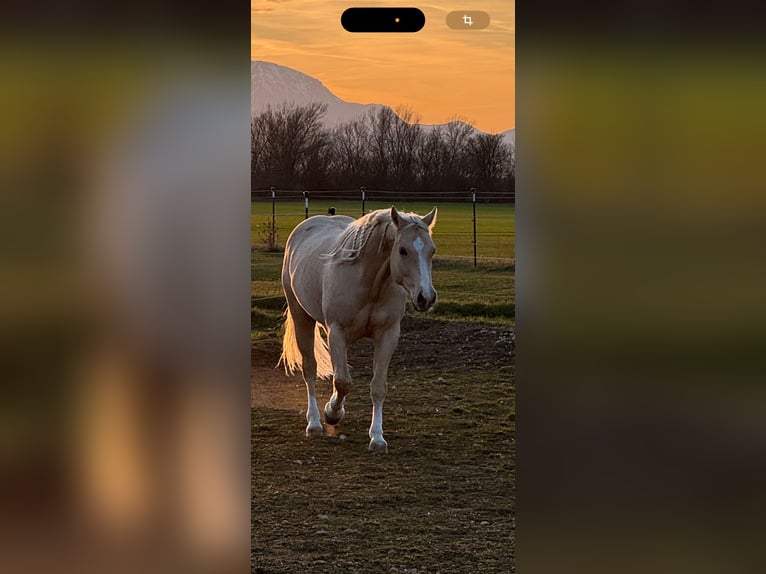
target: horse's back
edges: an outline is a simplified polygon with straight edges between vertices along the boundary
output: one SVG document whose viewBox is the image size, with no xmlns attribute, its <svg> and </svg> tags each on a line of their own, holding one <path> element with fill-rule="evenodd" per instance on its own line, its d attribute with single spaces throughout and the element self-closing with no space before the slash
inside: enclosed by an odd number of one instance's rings
<svg viewBox="0 0 766 574">
<path fill-rule="evenodd" d="M 282 274 L 283 287 L 288 298 L 293 297 L 310 316 L 322 322 L 321 295 L 322 275 L 326 259 L 322 256 L 330 252 L 345 229 L 356 220 L 347 216 L 314 216 L 303 221 L 293 229 L 286 243 Z"/>
<path fill-rule="evenodd" d="M 340 235 L 355 219 L 347 216 L 314 216 L 299 223 L 293 230 L 289 236 L 286 245 L 286 253 L 290 253 L 291 261 L 311 257 L 329 252 L 332 248 Z"/>
</svg>

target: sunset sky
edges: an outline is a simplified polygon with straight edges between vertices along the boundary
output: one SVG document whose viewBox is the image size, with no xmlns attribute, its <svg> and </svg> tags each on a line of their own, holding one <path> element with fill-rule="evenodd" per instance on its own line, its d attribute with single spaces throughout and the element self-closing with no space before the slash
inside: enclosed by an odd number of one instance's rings
<svg viewBox="0 0 766 574">
<path fill-rule="evenodd" d="M 461 115 L 483 131 L 496 133 L 515 127 L 515 0 L 448 1 L 431 4 L 392 2 L 358 2 L 330 0 L 251 0 L 251 60 L 262 60 L 290 67 L 318 79 L 337 96 L 349 102 L 386 104 L 390 106 L 407 105 L 420 115 L 422 123 L 443 123 L 456 115 Z M 416 6 L 426 14 L 426 24 L 420 32 L 413 34 L 351 34 L 340 26 L 340 17 L 345 8 L 365 6 Z M 466 31 L 449 29 L 445 24 L 446 13 L 463 9 L 480 10 L 490 13 L 490 27 L 484 30 Z"/>
</svg>

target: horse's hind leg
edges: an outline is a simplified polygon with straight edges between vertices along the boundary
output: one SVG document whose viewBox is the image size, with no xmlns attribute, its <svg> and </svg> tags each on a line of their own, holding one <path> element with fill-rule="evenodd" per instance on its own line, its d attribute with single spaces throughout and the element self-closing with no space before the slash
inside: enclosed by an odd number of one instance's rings
<svg viewBox="0 0 766 574">
<path fill-rule="evenodd" d="M 306 419 L 308 423 L 305 432 L 307 437 L 322 436 L 323 428 L 321 421 L 315 393 L 315 383 L 317 372 L 317 364 L 314 353 L 315 321 L 298 305 L 290 305 L 290 312 L 294 321 L 295 337 L 302 359 L 302 372 L 307 391 L 307 410 Z"/>
</svg>

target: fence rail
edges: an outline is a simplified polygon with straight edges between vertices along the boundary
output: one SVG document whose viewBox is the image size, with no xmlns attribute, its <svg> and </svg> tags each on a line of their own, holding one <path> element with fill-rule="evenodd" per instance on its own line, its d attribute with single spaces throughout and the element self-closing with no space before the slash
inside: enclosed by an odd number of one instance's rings
<svg viewBox="0 0 766 574">
<path fill-rule="evenodd" d="M 388 201 L 407 201 L 411 202 L 430 201 L 437 199 L 456 203 L 473 201 L 471 189 L 465 190 L 442 191 L 436 190 L 414 191 L 380 190 L 371 190 L 361 187 L 356 189 L 340 190 L 285 190 L 273 188 L 251 190 L 251 202 L 266 199 L 272 199 L 272 191 L 277 201 L 294 201 L 298 198 L 302 200 L 307 193 L 310 198 L 339 201 L 346 200 L 350 201 L 359 200 L 361 205 L 369 201 L 383 200 Z M 508 190 L 504 191 L 477 191 L 476 198 L 476 203 L 515 203 L 515 190 Z"/>
</svg>

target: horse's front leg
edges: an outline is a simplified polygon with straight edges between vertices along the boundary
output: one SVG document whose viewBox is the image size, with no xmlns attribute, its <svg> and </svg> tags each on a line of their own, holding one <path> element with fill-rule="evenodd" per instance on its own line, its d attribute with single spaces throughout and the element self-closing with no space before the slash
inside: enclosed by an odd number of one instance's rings
<svg viewBox="0 0 766 574">
<path fill-rule="evenodd" d="M 328 340 L 334 375 L 333 380 L 333 393 L 325 407 L 325 420 L 328 424 L 335 425 L 339 424 L 345 415 L 344 403 L 345 397 L 351 390 L 352 382 L 348 366 L 347 357 L 348 344 L 345 335 L 337 325 L 331 325 L 328 331 Z"/>
<path fill-rule="evenodd" d="M 383 436 L 383 425 L 382 421 L 383 411 L 383 404 L 387 390 L 387 377 L 390 361 L 397 346 L 401 327 L 398 324 L 374 337 L 375 347 L 373 368 L 374 374 L 371 382 L 372 420 L 369 432 L 370 442 L 368 447 L 371 452 L 387 454 L 388 446 Z"/>
</svg>

